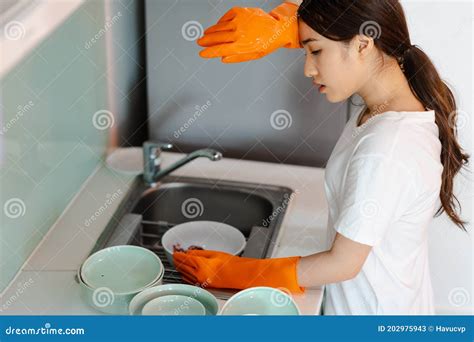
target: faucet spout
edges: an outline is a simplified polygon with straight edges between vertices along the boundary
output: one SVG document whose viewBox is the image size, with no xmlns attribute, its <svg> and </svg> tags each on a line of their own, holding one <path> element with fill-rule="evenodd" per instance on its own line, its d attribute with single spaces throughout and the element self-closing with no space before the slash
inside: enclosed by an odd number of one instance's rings
<svg viewBox="0 0 474 342">
<path fill-rule="evenodd" d="M 165 169 L 159 171 L 155 174 L 154 178 L 156 182 L 170 173 L 197 158 L 201 157 L 205 157 L 213 161 L 217 161 L 222 159 L 222 154 L 216 150 L 210 149 L 204 149 L 200 150 L 197 150 L 190 153 L 183 158 L 179 160 Z"/>
<path fill-rule="evenodd" d="M 213 161 L 217 161 L 222 159 L 222 154 L 214 149 L 207 148 L 194 151 L 190 153 L 183 158 L 174 163 L 165 169 L 161 169 L 160 165 L 161 163 L 161 148 L 168 149 L 173 146 L 170 144 L 158 144 L 147 142 L 143 144 L 144 150 L 144 171 L 143 178 L 150 186 L 154 186 L 161 179 L 170 173 L 197 158 L 205 157 Z"/>
</svg>

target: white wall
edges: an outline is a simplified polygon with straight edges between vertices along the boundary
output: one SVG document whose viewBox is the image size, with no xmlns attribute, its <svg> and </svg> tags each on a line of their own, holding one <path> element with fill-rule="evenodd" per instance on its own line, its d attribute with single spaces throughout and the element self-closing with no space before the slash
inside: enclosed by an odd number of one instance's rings
<svg viewBox="0 0 474 342">
<path fill-rule="evenodd" d="M 460 1 L 406 0 L 402 2 L 407 17 L 412 43 L 421 47 L 433 61 L 441 75 L 454 89 L 459 111 L 459 142 L 466 152 L 471 155 L 471 165 L 468 172 L 457 176 L 455 183 L 455 193 L 462 205 L 462 219 L 469 221 L 468 235 L 455 226 L 445 213 L 432 221 L 430 239 L 430 259 L 437 314 L 473 314 L 473 283 L 473 271 L 474 267 L 473 256 L 472 220 L 473 198 L 473 172 L 474 154 L 472 141 L 473 131 L 473 28 L 474 19 L 473 1 Z"/>
</svg>

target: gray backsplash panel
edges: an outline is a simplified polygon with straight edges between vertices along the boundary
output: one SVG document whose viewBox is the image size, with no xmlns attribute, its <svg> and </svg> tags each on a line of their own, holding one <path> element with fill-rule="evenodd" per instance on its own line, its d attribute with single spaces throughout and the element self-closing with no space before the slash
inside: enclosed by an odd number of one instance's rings
<svg viewBox="0 0 474 342">
<path fill-rule="evenodd" d="M 234 6 L 260 7 L 267 11 L 278 5 L 280 1 L 147 0 L 145 4 L 146 13 L 148 92 L 149 120 L 148 125 L 150 139 L 175 143 L 175 151 L 188 152 L 197 148 L 210 147 L 218 149 L 227 157 L 322 167 L 326 164 L 332 150 L 345 125 L 347 116 L 347 103 L 330 104 L 313 86 L 310 79 L 304 76 L 304 51 L 300 49 L 282 49 L 261 59 L 243 63 L 225 64 L 218 59 L 203 59 L 198 54 L 202 48 L 195 41 L 208 26 L 215 24 L 225 12 Z"/>
</svg>

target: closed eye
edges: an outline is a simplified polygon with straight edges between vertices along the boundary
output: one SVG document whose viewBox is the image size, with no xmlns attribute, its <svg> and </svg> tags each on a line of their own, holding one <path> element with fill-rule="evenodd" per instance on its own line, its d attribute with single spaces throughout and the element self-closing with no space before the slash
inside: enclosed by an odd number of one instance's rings
<svg viewBox="0 0 474 342">
<path fill-rule="evenodd" d="M 314 55 L 318 55 L 319 54 L 321 50 L 315 50 L 317 51 L 312 51 L 311 54 Z M 304 56 L 307 56 L 307 53 L 305 53 Z"/>
</svg>

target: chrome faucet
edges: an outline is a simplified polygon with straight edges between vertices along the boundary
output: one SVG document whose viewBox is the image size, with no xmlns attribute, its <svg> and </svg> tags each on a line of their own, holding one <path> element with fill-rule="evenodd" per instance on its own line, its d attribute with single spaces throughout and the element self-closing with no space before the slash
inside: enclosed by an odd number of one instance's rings
<svg viewBox="0 0 474 342">
<path fill-rule="evenodd" d="M 171 149 L 174 145 L 167 143 L 156 143 L 148 141 L 143 144 L 143 149 L 144 171 L 143 176 L 144 180 L 148 185 L 153 186 L 162 178 L 178 168 L 199 157 L 205 157 L 213 161 L 217 161 L 222 159 L 222 154 L 214 149 L 202 149 L 191 152 L 183 158 L 163 170 L 161 168 L 161 151 Z"/>
</svg>

